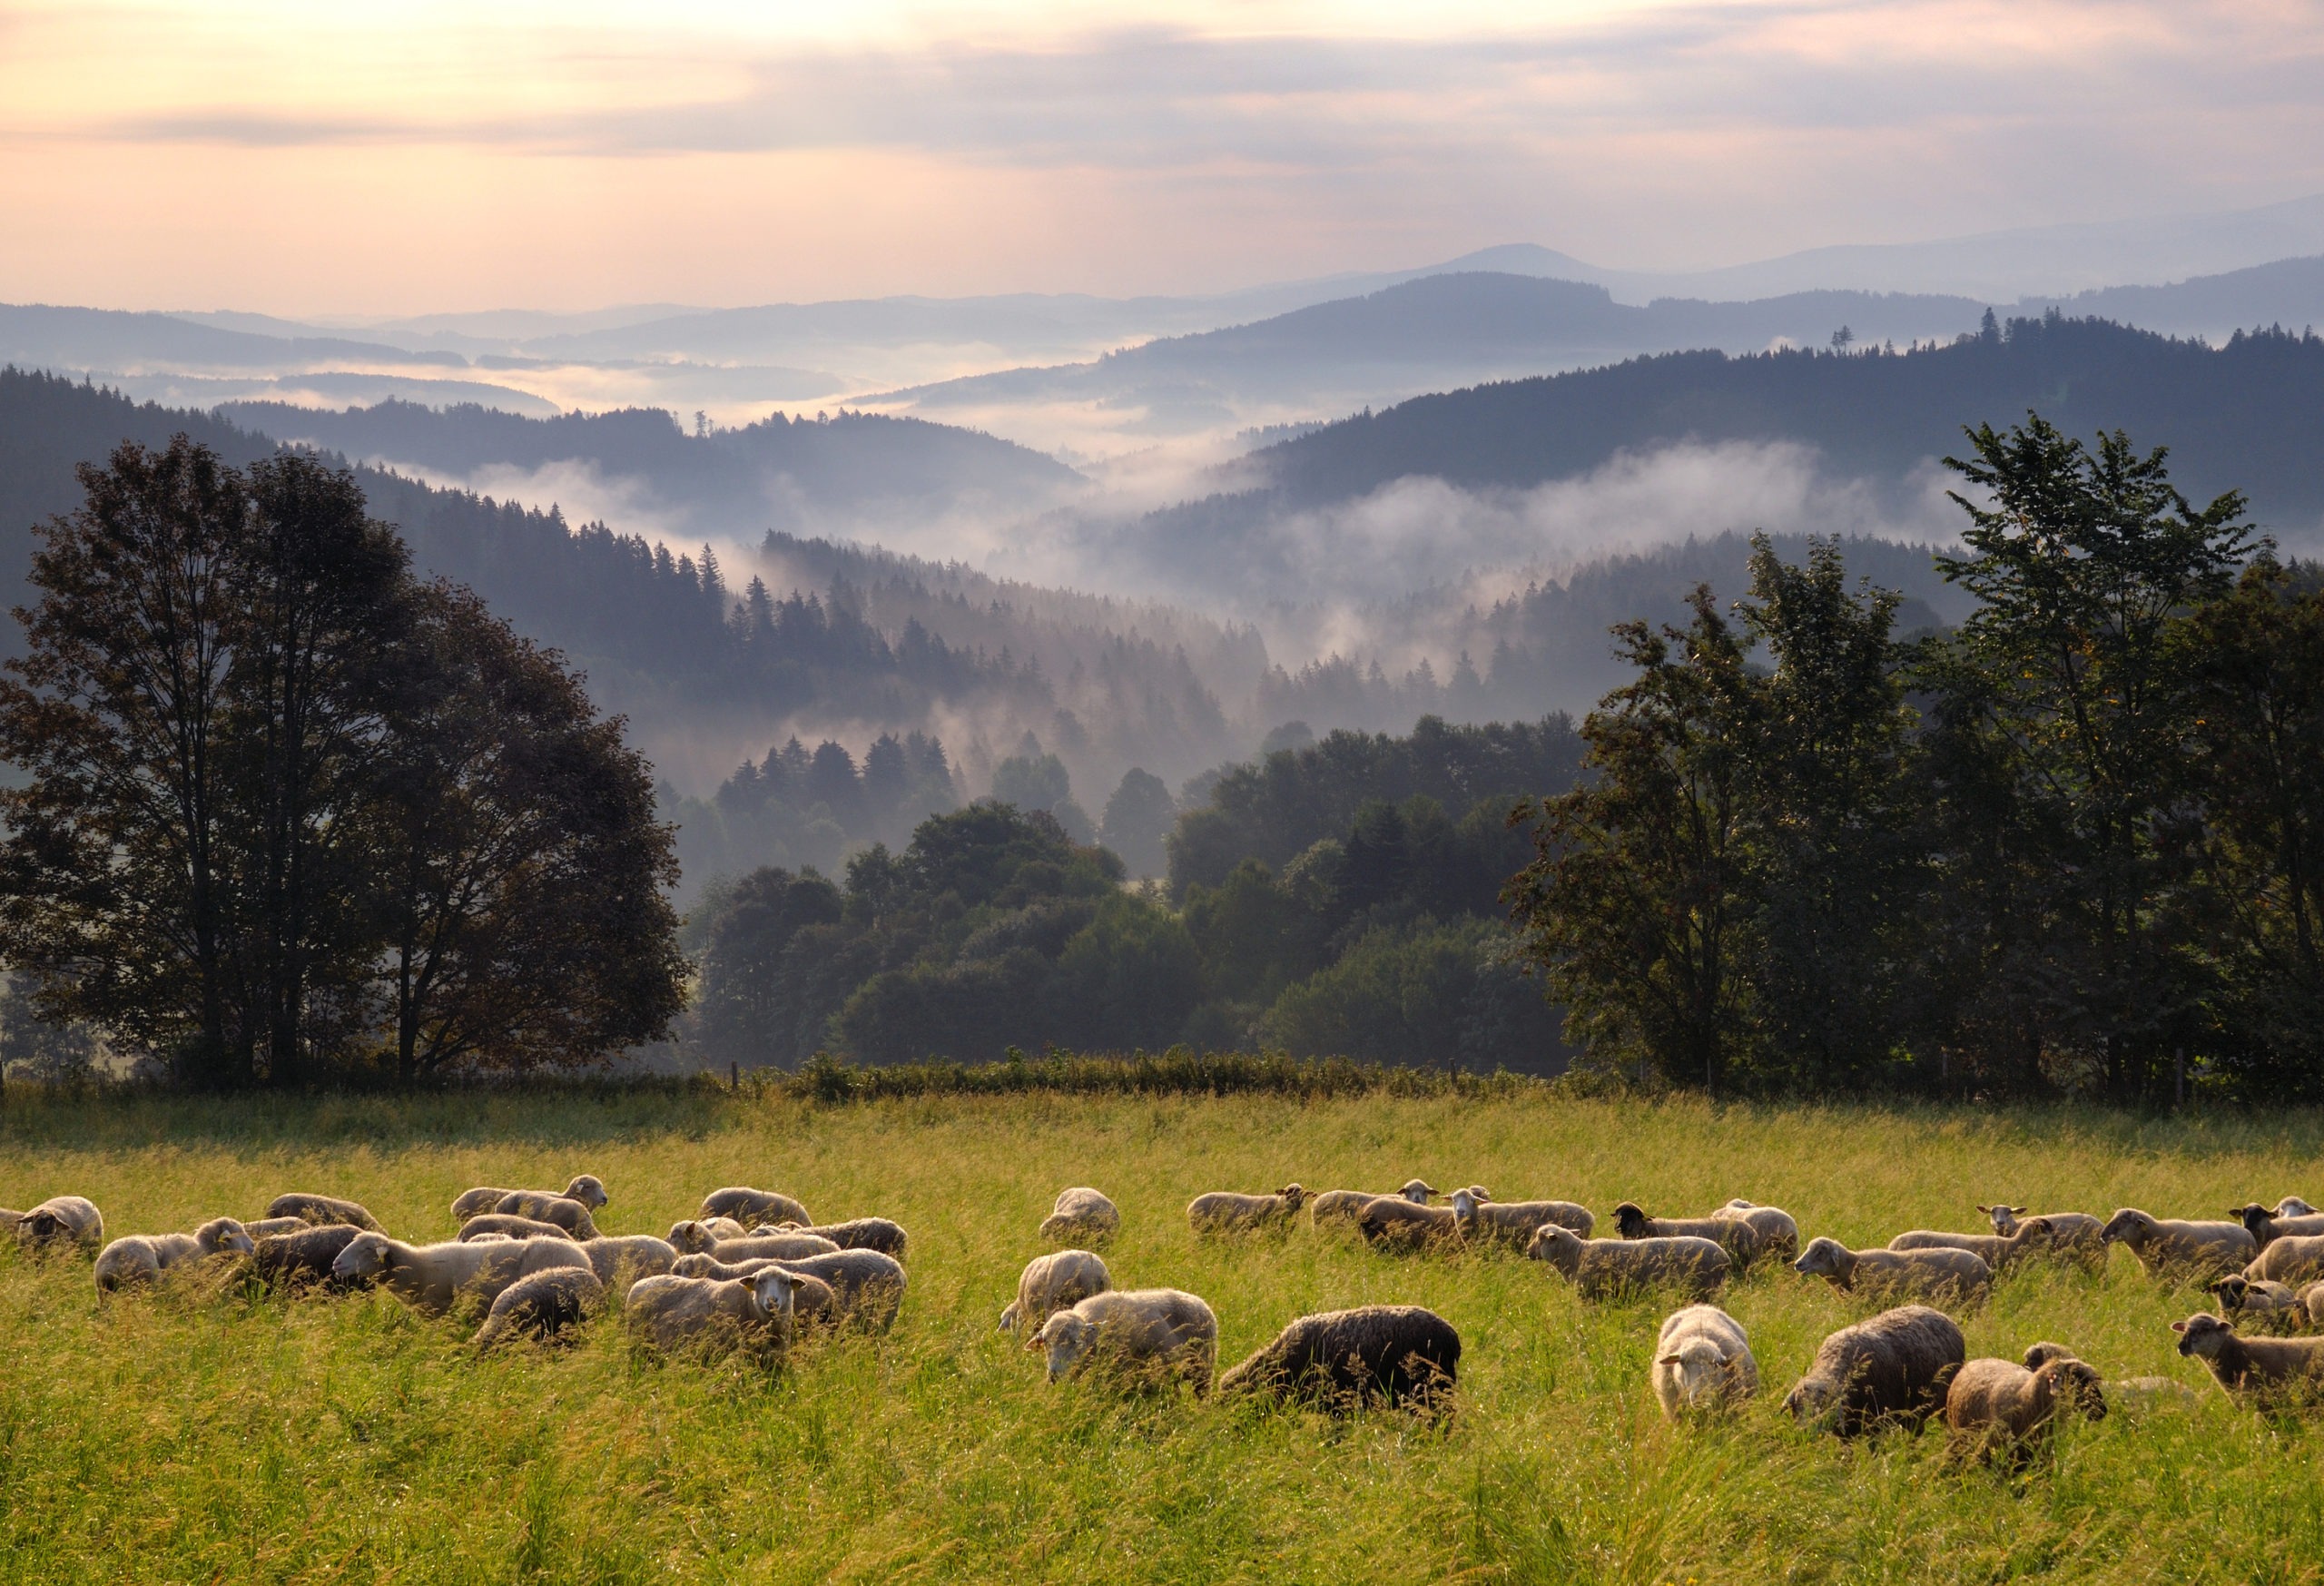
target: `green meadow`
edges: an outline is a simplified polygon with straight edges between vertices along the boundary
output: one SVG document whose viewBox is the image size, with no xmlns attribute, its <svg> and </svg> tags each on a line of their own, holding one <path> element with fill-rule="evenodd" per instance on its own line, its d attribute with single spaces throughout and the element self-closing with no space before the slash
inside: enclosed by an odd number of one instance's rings
<svg viewBox="0 0 2324 1586">
<path fill-rule="evenodd" d="M 1206 1188 L 1390 1187 L 1410 1175 L 1586 1204 L 1697 1216 L 1735 1195 L 1788 1208 L 1804 1231 L 1866 1246 L 1912 1226 L 1980 1228 L 1975 1201 L 2200 1217 L 2296 1191 L 2324 1201 L 2324 1118 L 2306 1113 L 2151 1120 L 2091 1111 L 1717 1107 L 1698 1101 L 1586 1100 L 1523 1087 L 1505 1095 L 1336 1098 L 950 1096 L 839 1103 L 675 1091 L 228 1100 L 10 1098 L 0 1120 L 0 1205 L 82 1192 L 101 1205 L 110 1235 L 180 1229 L 304 1188 L 357 1197 L 403 1238 L 448 1238 L 453 1196 L 476 1182 L 556 1186 L 586 1170 L 607 1183 L 606 1232 L 662 1232 L 728 1182 L 788 1190 L 822 1218 L 884 1214 L 910 1229 L 910 1291 L 892 1333 L 803 1340 L 781 1365 L 655 1360 L 604 1317 L 572 1347 L 473 1355 L 465 1325 L 421 1318 L 385 1295 L 281 1299 L 213 1270 L 99 1304 L 85 1259 L 0 1255 L 0 1579 L 11 1581 L 1447 1581 L 1637 1582 L 2122 1581 L 2280 1582 L 2324 1578 L 2324 1441 L 2312 1419 L 2264 1419 L 2228 1405 L 2167 1330 L 2203 1296 L 2151 1283 L 2121 1250 L 2102 1277 L 2032 1268 L 1964 1322 L 1972 1354 L 2014 1355 L 2039 1337 L 2064 1341 L 2112 1377 L 2169 1375 L 2201 1391 L 2197 1401 L 2063 1428 L 2050 1453 L 2020 1473 L 1953 1461 L 1938 1431 L 1846 1445 L 1795 1430 L 1779 1402 L 1824 1335 L 1864 1309 L 1778 1266 L 1735 1285 L 1724 1303 L 1749 1329 L 1766 1384 L 1759 1401 L 1723 1423 L 1667 1426 L 1647 1384 L 1660 1303 L 1582 1305 L 1552 1270 L 1508 1254 L 1388 1257 L 1308 1227 L 1241 1242 L 1197 1242 L 1182 1207 Z M 1057 1189 L 1086 1182 L 1109 1193 L 1126 1219 L 1106 1256 L 1118 1286 L 1186 1287 L 1214 1305 L 1226 1365 L 1302 1313 L 1377 1301 L 1424 1304 L 1454 1323 L 1464 1342 L 1457 1413 L 1438 1424 L 1384 1411 L 1347 1419 L 1044 1382 L 1039 1360 L 994 1326 Z"/>
</svg>

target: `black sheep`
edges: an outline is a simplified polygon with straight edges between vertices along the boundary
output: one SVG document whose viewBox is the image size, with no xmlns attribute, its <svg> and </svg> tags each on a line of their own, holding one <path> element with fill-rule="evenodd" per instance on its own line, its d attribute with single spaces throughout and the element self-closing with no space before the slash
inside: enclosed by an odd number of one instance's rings
<svg viewBox="0 0 2324 1586">
<path fill-rule="evenodd" d="M 1221 1395 L 1246 1394 L 1315 1401 L 1334 1411 L 1380 1400 L 1435 1409 L 1454 1386 L 1462 1343 L 1453 1326 L 1423 1307 L 1374 1305 L 1305 1316 L 1293 1321 L 1271 1342 L 1219 1378 L 1216 1388 Z"/>
<path fill-rule="evenodd" d="M 367 1230 L 342 1222 L 260 1238 L 252 1259 L 259 1277 L 272 1286 L 290 1286 L 319 1283 L 332 1287 L 347 1287 L 346 1283 L 332 1276 L 332 1264 L 354 1238 Z"/>
</svg>

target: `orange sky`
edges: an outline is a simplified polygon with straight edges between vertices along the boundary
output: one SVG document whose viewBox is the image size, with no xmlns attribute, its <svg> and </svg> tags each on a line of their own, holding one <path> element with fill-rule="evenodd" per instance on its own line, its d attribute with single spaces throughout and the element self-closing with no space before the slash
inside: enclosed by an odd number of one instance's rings
<svg viewBox="0 0 2324 1586">
<path fill-rule="evenodd" d="M 1536 241 L 1608 264 L 1691 268 L 1834 241 L 1907 240 L 2013 225 L 2257 204 L 2324 190 L 2324 8 L 2313 4 L 2055 4 L 1964 0 L 1772 4 L 1070 5 L 0 4 L 0 300 L 358 314 L 507 306 L 576 309 L 622 301 L 737 302 L 910 292 L 1201 291 L 1343 269 L 1407 265 L 1504 241 Z"/>
</svg>

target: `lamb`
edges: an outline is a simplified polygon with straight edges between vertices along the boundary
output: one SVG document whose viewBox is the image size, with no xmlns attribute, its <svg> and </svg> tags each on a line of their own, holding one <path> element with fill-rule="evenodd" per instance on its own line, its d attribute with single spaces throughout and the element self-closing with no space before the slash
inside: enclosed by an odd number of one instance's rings
<svg viewBox="0 0 2324 1586">
<path fill-rule="evenodd" d="M 332 1268 L 340 1253 L 365 1231 L 349 1224 L 301 1225 L 294 1231 L 258 1238 L 253 1263 L 259 1277 L 271 1286 L 287 1287 L 320 1284 L 336 1288 L 348 1287 L 347 1281 L 334 1277 Z"/>
<path fill-rule="evenodd" d="M 1454 1191 L 1452 1199 L 1457 1227 L 1464 1238 L 1482 1241 L 1498 1240 L 1522 1246 L 1538 1227 L 1549 1223 L 1564 1227 L 1587 1240 L 1594 1227 L 1594 1215 L 1578 1204 L 1555 1199 L 1502 1203 L 1479 1198 L 1472 1188 Z"/>
<path fill-rule="evenodd" d="M 1676 1421 L 1686 1414 L 1728 1407 L 1758 1393 L 1758 1374 L 1744 1327 L 1733 1317 L 1715 1305 L 1695 1305 L 1674 1313 L 1664 1320 L 1659 1335 L 1651 1382 L 1666 1418 Z"/>
<path fill-rule="evenodd" d="M 2219 1298 L 2221 1313 L 2232 1321 L 2249 1316 L 2255 1325 L 2273 1332 L 2293 1331 L 2308 1323 L 2307 1306 L 2291 1287 L 2279 1281 L 2253 1280 L 2237 1273 L 2216 1279 L 2206 1288 Z"/>
<path fill-rule="evenodd" d="M 1986 1457 L 2004 1449 L 2021 1458 L 2049 1433 L 2059 1410 L 2075 1411 L 2093 1420 L 2103 1419 L 2107 1412 L 2100 1374 L 2089 1364 L 2070 1355 L 2061 1355 L 2031 1369 L 2012 1361 L 1986 1357 L 1965 1362 L 1952 1377 L 1944 1402 L 1944 1417 L 1956 1452 L 1974 1450 Z"/>
<path fill-rule="evenodd" d="M 1120 1218 L 1116 1204 L 1097 1189 L 1078 1186 L 1059 1192 L 1050 1215 L 1040 1224 L 1039 1236 L 1053 1243 L 1097 1245 L 1109 1240 L 1118 1229 Z"/>
<path fill-rule="evenodd" d="M 313 1226 L 345 1224 L 365 1231 L 382 1232 L 381 1226 L 366 1208 L 353 1201 L 322 1195 L 295 1192 L 277 1197 L 267 1207 L 268 1218 L 298 1217 Z"/>
<path fill-rule="evenodd" d="M 1384 1196 L 1374 1192 L 1336 1189 L 1325 1191 L 1310 1197 L 1311 1225 L 1319 1228 L 1334 1222 L 1354 1223 L 1368 1202 L 1381 1198 L 1399 1198 L 1416 1205 L 1426 1206 L 1440 1193 L 1418 1177 L 1409 1179 L 1402 1187 Z"/>
<path fill-rule="evenodd" d="M 349 1284 L 379 1283 L 427 1315 L 445 1315 L 467 1300 L 488 1304 L 518 1278 L 555 1267 L 590 1267 L 588 1257 L 577 1245 L 566 1241 L 487 1239 L 414 1246 L 367 1230 L 350 1242 L 332 1264 L 332 1276 Z"/>
<path fill-rule="evenodd" d="M 2245 1277 L 2296 1285 L 2324 1277 L 2324 1236 L 2280 1236 L 2271 1239 L 2242 1270 Z"/>
<path fill-rule="evenodd" d="M 1784 1406 L 1801 1425 L 1831 1430 L 1847 1439 L 1891 1423 L 1915 1432 L 1944 1405 L 1952 1377 L 1965 1362 L 1965 1345 L 1958 1325 L 1940 1311 L 1918 1305 L 1897 1307 L 1827 1335 L 1809 1370 L 1787 1394 Z"/>
<path fill-rule="evenodd" d="M 2277 1213 L 2255 1203 L 2230 1209 L 2230 1215 L 2243 1225 L 2253 1236 L 2263 1253 L 2274 1239 L 2290 1236 L 2314 1236 L 2324 1234 L 2324 1216 L 2298 1216 Z"/>
<path fill-rule="evenodd" d="M 516 1191 L 506 1197 L 487 1215 L 509 1216 L 551 1224 L 564 1229 L 567 1237 L 580 1241 L 598 1236 L 588 1205 L 583 1201 L 542 1191 Z"/>
<path fill-rule="evenodd" d="M 824 1238 L 840 1249 L 859 1248 L 876 1250 L 900 1260 L 904 1259 L 907 1242 L 906 1231 L 893 1221 L 880 1217 L 863 1217 L 835 1224 L 806 1226 L 788 1223 L 779 1226 L 763 1226 L 750 1231 L 748 1237 L 800 1235 Z"/>
<path fill-rule="evenodd" d="M 572 1237 L 570 1231 L 559 1225 L 507 1214 L 488 1213 L 472 1217 L 461 1226 L 456 1238 L 464 1242 L 497 1235 L 517 1239 L 542 1237 L 564 1239 Z"/>
<path fill-rule="evenodd" d="M 472 1340 L 479 1352 L 526 1335 L 548 1342 L 596 1310 L 605 1302 L 606 1286 L 596 1272 L 586 1268 L 561 1267 L 536 1273 L 511 1285 L 494 1299 L 487 1315 Z"/>
<path fill-rule="evenodd" d="M 710 1255 L 684 1256 L 673 1265 L 673 1275 L 732 1280 L 776 1266 L 820 1279 L 834 1291 L 838 1316 L 844 1320 L 861 1320 L 881 1332 L 891 1325 L 908 1284 L 904 1267 L 892 1258 L 873 1250 L 847 1250 L 780 1261 L 758 1257 L 729 1265 Z"/>
<path fill-rule="evenodd" d="M 805 1286 L 803 1278 L 779 1266 L 768 1268 L 747 1278 L 730 1281 L 667 1276 L 645 1278 L 632 1287 L 625 1302 L 625 1318 L 629 1327 L 665 1352 L 746 1344 L 781 1348 L 790 1342 L 797 1291 Z"/>
<path fill-rule="evenodd" d="M 1462 1232 L 1455 1207 L 1438 1207 L 1395 1197 L 1375 1197 L 1360 1207 L 1356 1217 L 1357 1227 L 1367 1243 L 1376 1247 L 1410 1250 L 1442 1242 L 1458 1241 Z M 1454 1194 L 1470 1196 L 1480 1202 L 1486 1198 L 1479 1186 Z"/>
<path fill-rule="evenodd" d="M 1376 1400 L 1433 1411 L 1446 1407 L 1456 1384 L 1461 1342 L 1455 1328 L 1431 1311 L 1418 1306 L 1372 1305 L 1297 1317 L 1272 1341 L 1216 1379 L 1219 1395 L 1303 1400 L 1337 1413 Z"/>
<path fill-rule="evenodd" d="M 1710 1213 L 1712 1218 L 1730 1218 L 1749 1224 L 1759 1240 L 1758 1256 L 1788 1262 L 1796 1257 L 1800 1247 L 1797 1220 L 1783 1209 L 1736 1198 Z"/>
<path fill-rule="evenodd" d="M 625 1273 L 630 1280 L 670 1273 L 679 1255 L 670 1243 L 648 1235 L 602 1236 L 581 1243 L 580 1247 L 601 1284 L 613 1287 Z"/>
<path fill-rule="evenodd" d="M 2153 1276 L 2184 1276 L 2208 1279 L 2239 1268 L 2257 1256 L 2257 1240 L 2239 1223 L 2161 1220 L 2135 1208 L 2118 1209 L 2101 1230 L 2102 1244 L 2122 1243 L 2132 1249 L 2145 1271 Z"/>
<path fill-rule="evenodd" d="M 1714 1298 L 1730 1273 L 1731 1262 L 1726 1249 L 1711 1239 L 1690 1236 L 1646 1237 L 1635 1240 L 1584 1240 L 1570 1230 L 1551 1223 L 1537 1229 L 1527 1247 L 1527 1256 L 1550 1263 L 1571 1281 L 1582 1299 L 1610 1297 L 1660 1285 L 1670 1285 L 1689 1298 L 1703 1303 Z"/>
<path fill-rule="evenodd" d="M 1994 1275 L 2000 1274 L 2023 1258 L 2053 1248 L 2055 1230 L 2046 1218 L 2037 1217 L 2020 1223 L 2010 1236 L 1965 1234 L 1929 1230 L 1915 1230 L 1895 1236 L 1886 1247 L 1893 1251 L 1957 1249 L 1970 1252 L 1983 1258 Z"/>
<path fill-rule="evenodd" d="M 688 1219 L 674 1225 L 665 1238 L 683 1254 L 708 1253 L 720 1241 L 748 1237 L 748 1231 L 738 1222 L 726 1217 L 704 1219 Z"/>
<path fill-rule="evenodd" d="M 1051 1314 L 1072 1307 L 1080 1301 L 1112 1288 L 1109 1274 L 1101 1258 L 1087 1250 L 1071 1249 L 1042 1256 L 1028 1263 L 1020 1276 L 1016 1297 L 1001 1314 L 999 1327 L 1003 1332 L 1021 1327 L 1037 1331 Z"/>
<path fill-rule="evenodd" d="M 717 1241 L 709 1253 L 726 1263 L 758 1258 L 790 1260 L 808 1256 L 831 1253 L 841 1248 L 835 1242 L 823 1236 L 795 1232 L 778 1234 L 755 1233 L 743 1238 Z"/>
<path fill-rule="evenodd" d="M 747 1226 L 758 1223 L 794 1222 L 803 1226 L 813 1226 L 814 1219 L 801 1202 L 787 1195 L 743 1187 L 729 1187 L 714 1191 L 704 1198 L 698 1216 L 704 1220 L 728 1216 Z"/>
<path fill-rule="evenodd" d="M 1295 1182 L 1271 1195 L 1254 1195 L 1216 1191 L 1196 1197 L 1187 1207 L 1188 1221 L 1196 1233 L 1220 1233 L 1249 1231 L 1288 1221 L 1302 1206 L 1306 1192 Z"/>
<path fill-rule="evenodd" d="M 1045 1351 L 1049 1382 L 1097 1370 L 1113 1377 L 1184 1378 L 1198 1398 L 1208 1393 L 1215 1366 L 1217 1334 L 1216 1317 L 1205 1301 L 1182 1290 L 1163 1289 L 1100 1292 L 1049 1315 L 1026 1343 L 1027 1351 Z"/>
<path fill-rule="evenodd" d="M 97 1207 L 87 1198 L 76 1196 L 54 1196 L 23 1212 L 9 1215 L 19 1247 L 27 1252 L 46 1252 L 69 1244 L 84 1250 L 96 1250 L 104 1243 L 103 1220 Z"/>
<path fill-rule="evenodd" d="M 1946 1247 L 1904 1251 L 1876 1250 L 1854 1251 L 1827 1237 L 1819 1237 L 1790 1266 L 1802 1276 L 1823 1276 L 1837 1289 L 1877 1299 L 1910 1298 L 1942 1305 L 1972 1305 L 1990 1296 L 1992 1267 L 1974 1252 Z"/>
<path fill-rule="evenodd" d="M 152 1282 L 166 1268 L 222 1254 L 251 1254 L 256 1246 L 239 1220 L 222 1217 L 202 1224 L 192 1235 L 131 1236 L 117 1239 L 106 1246 L 94 1263 L 94 1285 L 101 1295 L 132 1285 Z"/>
<path fill-rule="evenodd" d="M 1716 1216 L 1703 1218 L 1650 1218 L 1637 1204 L 1626 1201 L 1617 1207 L 1613 1215 L 1620 1237 L 1625 1240 L 1689 1236 L 1711 1239 L 1727 1250 L 1738 1273 L 1747 1270 L 1760 1250 L 1760 1236 L 1756 1226 L 1746 1221 Z"/>
<path fill-rule="evenodd" d="M 2239 1336 L 2226 1320 L 2205 1312 L 2170 1325 L 2181 1336 L 2178 1346 L 2181 1355 L 2202 1359 L 2223 1391 L 2237 1403 L 2260 1408 L 2314 1402 L 2324 1390 L 2324 1338 L 2259 1338 Z"/>
<path fill-rule="evenodd" d="M 2051 1226 L 2053 1250 L 2059 1257 L 2075 1262 L 2091 1271 L 2103 1271 L 2109 1253 L 2102 1237 L 2103 1223 L 2089 1214 L 2072 1212 L 2043 1213 L 2041 1218 Z M 2029 1208 L 1999 1202 L 1990 1205 L 1978 1205 L 1975 1209 L 1989 1216 L 1994 1233 L 2005 1236 L 2015 1235 Z"/>
</svg>

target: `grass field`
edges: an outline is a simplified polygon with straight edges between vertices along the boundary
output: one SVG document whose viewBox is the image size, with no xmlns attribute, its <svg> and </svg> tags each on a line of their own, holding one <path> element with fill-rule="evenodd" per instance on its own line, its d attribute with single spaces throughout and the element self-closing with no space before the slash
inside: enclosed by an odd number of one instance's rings
<svg viewBox="0 0 2324 1586">
<path fill-rule="evenodd" d="M 0 1257 L 0 1581 L 2314 1581 L 2324 1577 L 2324 1440 L 2313 1420 L 2266 1421 L 2227 1405 L 2167 1332 L 2201 1296 L 2157 1288 L 2119 1251 L 2105 1276 L 2013 1276 L 1965 1325 L 1972 1354 L 2014 1355 L 2037 1337 L 2064 1340 L 2112 1376 L 2167 1374 L 2205 1390 L 2199 1405 L 2066 1429 L 2051 1457 L 2021 1476 L 1949 1463 L 1938 1434 L 1846 1446 L 1793 1430 L 1779 1402 L 1825 1333 L 1860 1314 L 1826 1287 L 1779 1270 L 1750 1277 L 1725 1303 L 1749 1327 L 1768 1391 L 1731 1423 L 1680 1431 L 1663 1424 L 1646 1384 L 1658 1304 L 1585 1307 L 1549 1268 L 1510 1256 L 1386 1257 L 1310 1230 L 1245 1243 L 1197 1244 L 1181 1207 L 1202 1189 L 1483 1182 L 1504 1198 L 1548 1195 L 1696 1215 L 1736 1194 L 1791 1209 L 1804 1231 L 1872 1245 L 1907 1226 L 1977 1227 L 1972 1202 L 2006 1197 L 2043 1208 L 2199 1216 L 2295 1191 L 2324 1201 L 2317 1115 L 2152 1122 L 2093 1114 L 1756 1108 L 1560 1099 L 942 1098 L 844 1105 L 654 1095 L 25 1104 L 0 1114 L 0 1205 L 71 1190 L 97 1200 L 113 1234 L 182 1228 L 300 1187 L 356 1197 L 405 1237 L 448 1237 L 451 1197 L 474 1182 L 554 1184 L 589 1170 L 608 1183 L 607 1232 L 664 1231 L 717 1184 L 751 1182 L 799 1194 L 819 1217 L 887 1214 L 911 1229 L 911 1293 L 891 1335 L 803 1345 L 783 1370 L 652 1362 L 601 1321 L 575 1350 L 472 1358 L 463 1326 L 419 1318 L 384 1296 L 283 1302 L 200 1279 L 98 1305 L 84 1261 Z M 1464 1338 L 1460 1411 L 1440 1428 L 1387 1412 L 1347 1421 L 1043 1384 L 1040 1364 L 993 1328 L 1056 1189 L 1084 1181 L 1108 1190 L 1126 1216 L 1108 1258 L 1118 1285 L 1187 1287 L 1218 1312 L 1224 1365 L 1302 1312 L 1374 1301 L 1430 1305 Z"/>
</svg>

